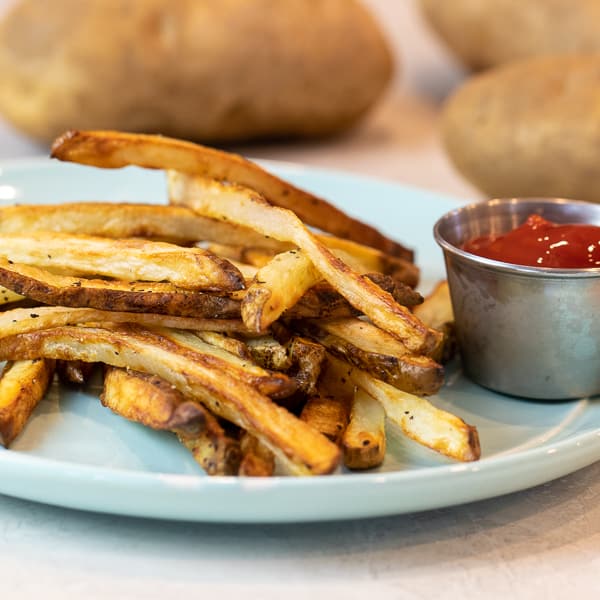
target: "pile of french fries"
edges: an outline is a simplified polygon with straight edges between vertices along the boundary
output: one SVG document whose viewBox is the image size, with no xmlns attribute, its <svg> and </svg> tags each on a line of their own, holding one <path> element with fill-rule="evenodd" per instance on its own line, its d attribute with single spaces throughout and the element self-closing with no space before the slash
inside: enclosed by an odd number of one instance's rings
<svg viewBox="0 0 600 600">
<path fill-rule="evenodd" d="M 86 385 L 94 369 L 103 372 L 102 404 L 121 416 L 152 428 L 173 432 L 209 475 L 319 475 L 333 473 L 342 464 L 351 469 L 368 469 L 382 464 L 386 449 L 386 419 L 422 445 L 460 461 L 478 460 L 480 453 L 477 431 L 458 417 L 437 408 L 425 397 L 436 393 L 444 381 L 440 362 L 451 347 L 451 310 L 446 287 L 442 284 L 425 300 L 414 290 L 420 276 L 410 251 L 317 197 L 299 189 L 237 155 L 163 137 L 98 131 L 67 132 L 53 144 L 52 157 L 106 169 L 135 165 L 167 172 L 169 205 L 90 202 L 55 205 L 4 206 L 0 210 L 0 361 L 6 361 L 0 380 L 0 442 L 7 448 L 22 430 L 56 374 L 64 384 Z"/>
</svg>

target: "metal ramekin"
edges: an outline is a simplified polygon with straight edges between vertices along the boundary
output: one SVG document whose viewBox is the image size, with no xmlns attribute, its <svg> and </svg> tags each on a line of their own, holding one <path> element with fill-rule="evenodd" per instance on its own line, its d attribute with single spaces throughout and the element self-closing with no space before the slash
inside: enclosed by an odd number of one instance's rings
<svg viewBox="0 0 600 600">
<path fill-rule="evenodd" d="M 460 246 L 466 241 L 483 235 L 504 233 L 522 224 L 528 215 L 535 213 L 556 223 L 587 223 L 600 225 L 600 205 L 560 199 L 502 199 L 472 204 L 447 213 L 435 224 L 434 231 L 435 239 L 443 250 L 455 318 L 459 347 L 466 375 L 481 385 L 502 393 L 534 399 L 554 400 L 584 397 L 600 393 L 600 269 L 560 269 L 520 266 L 483 258 L 464 251 Z"/>
</svg>

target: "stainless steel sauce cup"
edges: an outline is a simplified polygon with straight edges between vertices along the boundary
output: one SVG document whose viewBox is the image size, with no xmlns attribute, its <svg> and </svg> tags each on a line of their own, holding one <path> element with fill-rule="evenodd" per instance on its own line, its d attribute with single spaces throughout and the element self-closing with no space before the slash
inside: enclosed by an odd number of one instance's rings
<svg viewBox="0 0 600 600">
<path fill-rule="evenodd" d="M 477 383 L 499 392 L 534 399 L 554 400 L 583 397 L 600 393 L 600 269 L 561 269 L 520 266 L 483 258 L 461 250 L 463 243 L 477 237 L 504 233 L 522 224 L 530 214 L 538 214 L 551 221 L 559 223 L 587 223 L 600 225 L 600 205 L 559 199 L 503 199 L 477 203 L 460 208 L 444 215 L 434 226 L 435 239 L 443 250 L 455 318 L 458 341 L 465 373 Z"/>
</svg>

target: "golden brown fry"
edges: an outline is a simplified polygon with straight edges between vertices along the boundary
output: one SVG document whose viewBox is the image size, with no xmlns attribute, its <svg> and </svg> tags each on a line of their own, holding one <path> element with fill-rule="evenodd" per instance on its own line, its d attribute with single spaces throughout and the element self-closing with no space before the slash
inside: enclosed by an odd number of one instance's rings
<svg viewBox="0 0 600 600">
<path fill-rule="evenodd" d="M 281 251 L 281 243 L 260 235 L 250 229 L 222 221 L 203 217 L 184 207 L 148 204 L 134 204 L 103 202 L 81 202 L 53 205 L 21 205 L 0 207 L 0 234 L 42 231 L 87 235 L 114 238 L 126 238 L 139 237 L 185 245 L 201 241 L 213 241 L 225 244 L 237 244 Z"/>
<path fill-rule="evenodd" d="M 24 296 L 18 294 L 10 289 L 6 288 L 7 287 L 0 286 L 0 306 L 11 303 L 20 301 L 24 299 Z"/>
<path fill-rule="evenodd" d="M 11 261 L 51 269 L 57 269 L 66 274 L 100 276 L 129 281 L 165 281 L 187 289 L 210 291 L 227 291 L 243 289 L 244 280 L 240 272 L 230 263 L 201 248 L 185 248 L 172 244 L 136 239 L 125 239 L 113 240 L 100 237 L 50 232 L 35 232 L 28 234 L 0 234 L 0 255 Z"/>
<path fill-rule="evenodd" d="M 447 281 L 442 281 L 437 284 L 429 295 L 425 299 L 423 303 L 413 309 L 413 313 L 429 326 L 443 333 L 443 342 L 436 356 L 437 359 L 444 363 L 451 359 L 455 354 L 457 350 L 457 345 L 456 334 L 454 326 L 454 317 L 452 304 L 448 285 Z"/>
<path fill-rule="evenodd" d="M 309 397 L 300 414 L 300 418 L 336 444 L 339 445 L 347 425 L 349 414 L 349 408 L 343 397 L 336 395 L 326 395 L 319 393 Z"/>
<path fill-rule="evenodd" d="M 301 322 L 297 326 L 301 331 L 324 346 L 331 353 L 397 388 L 411 393 L 428 395 L 436 393 L 442 385 L 444 380 L 443 367 L 428 356 L 417 355 L 412 353 L 397 339 L 367 321 L 354 318 L 348 318 L 324 321 L 313 320 Z"/>
<path fill-rule="evenodd" d="M 355 391 L 352 403 L 349 421 L 343 436 L 342 446 L 345 466 L 354 470 L 362 470 L 372 468 L 381 465 L 384 459 L 386 450 L 385 412 L 381 404 L 360 388 Z"/>
<path fill-rule="evenodd" d="M 311 395 L 316 393 L 316 388 L 324 361 L 326 357 L 326 352 L 323 346 L 305 338 L 299 336 L 295 336 L 287 343 L 287 348 L 292 365 L 288 372 L 296 382 L 299 391 L 305 394 Z"/>
<path fill-rule="evenodd" d="M 480 448 L 477 428 L 467 424 L 457 416 L 437 408 L 426 399 L 402 391 L 386 383 L 375 378 L 366 372 L 351 366 L 333 357 L 329 357 L 337 368 L 346 372 L 346 376 L 370 395 L 381 403 L 389 419 L 398 425 L 407 436 L 423 445 L 449 457 L 462 461 L 471 461 L 478 460 L 480 456 Z"/>
<path fill-rule="evenodd" d="M 56 361 L 56 373 L 61 383 L 68 385 L 82 385 L 88 382 L 95 368 L 95 364 L 81 361 L 60 361 Z"/>
<path fill-rule="evenodd" d="M 331 250 L 339 251 L 343 260 L 353 259 L 355 265 L 361 265 L 357 270 L 364 272 L 376 272 L 391 277 L 396 281 L 403 282 L 413 288 L 419 283 L 420 271 L 417 265 L 411 260 L 388 254 L 363 243 L 329 235 L 317 235 L 318 240 Z"/>
<path fill-rule="evenodd" d="M 396 303 L 391 295 L 366 278 L 353 271 L 320 242 L 313 235 L 292 211 L 268 205 L 256 192 L 237 186 L 225 185 L 201 178 L 169 171 L 169 191 L 171 200 L 176 204 L 186 205 L 201 214 L 215 218 L 225 217 L 233 222 L 252 227 L 264 235 L 291 242 L 301 248 L 324 278 L 357 309 L 368 315 L 374 323 L 401 339 L 411 350 L 426 353 L 434 352 L 441 342 L 441 334 L 425 326 L 406 308 Z"/>
<path fill-rule="evenodd" d="M 258 270 L 253 281 L 247 290 L 241 305 L 241 311 L 242 319 L 249 330 L 260 332 L 265 330 L 280 317 L 283 312 L 296 304 L 308 289 L 320 281 L 322 277 L 305 253 L 297 249 L 276 255 L 268 264 Z"/>
<path fill-rule="evenodd" d="M 6 364 L 0 375 L 0 444 L 7 448 L 21 432 L 33 411 L 46 392 L 52 380 L 54 369 L 54 361 L 36 358 L 31 360 L 17 360 Z"/>
<path fill-rule="evenodd" d="M 241 358 L 247 361 L 252 359 L 251 353 L 247 345 L 243 341 L 233 338 L 221 333 L 213 331 L 194 331 L 195 335 L 203 341 L 215 347 L 220 348 Z"/>
<path fill-rule="evenodd" d="M 414 307 L 413 312 L 425 323 L 429 326 L 435 329 L 442 330 L 445 325 L 454 321 L 454 317 L 448 284 L 446 280 L 438 282 L 431 293 L 426 296 L 423 302 L 419 305 Z"/>
<path fill-rule="evenodd" d="M 241 437 L 240 443 L 242 455 L 242 459 L 239 468 L 238 475 L 242 476 L 261 477 L 267 477 L 273 475 L 275 468 L 275 456 L 259 439 L 245 431 Z"/>
<path fill-rule="evenodd" d="M 305 223 L 337 235 L 367 244 L 390 254 L 412 260 L 412 252 L 396 242 L 384 236 L 374 228 L 347 215 L 323 199 L 295 187 L 240 156 L 186 142 L 165 137 L 109 131 L 69 131 L 55 141 L 52 147 L 52 157 L 62 160 L 108 168 L 116 168 L 132 165 L 165 170 L 170 169 L 243 185 L 256 190 L 274 205 L 293 210 Z"/>
<path fill-rule="evenodd" d="M 134 323 L 150 327 L 170 327 L 179 329 L 217 331 L 246 331 L 241 321 L 212 319 L 199 319 L 143 313 L 135 313 L 104 311 L 86 308 L 72 308 L 48 306 L 32 308 L 18 308 L 0 313 L 0 339 L 41 329 L 71 325 L 126 323 Z"/>
<path fill-rule="evenodd" d="M 158 375 L 176 387 L 185 395 L 200 401 L 213 413 L 249 431 L 274 452 L 290 472 L 299 475 L 327 474 L 335 469 L 339 461 L 339 451 L 335 445 L 252 387 L 228 374 L 214 369 L 213 361 L 204 361 L 197 353 L 192 360 L 178 345 L 151 331 L 129 326 L 111 330 L 97 328 L 59 327 L 4 338 L 0 347 L 0 360 L 10 360 L 14 357 L 27 358 L 50 358 L 104 363 Z"/>
<path fill-rule="evenodd" d="M 330 284 L 324 282 L 316 285 L 309 289 L 295 305 L 285 311 L 282 318 L 291 319 L 301 319 L 320 318 L 327 319 L 347 317 L 359 314 L 357 310 L 349 304 L 347 300 L 336 291 Z"/>
<path fill-rule="evenodd" d="M 297 388 L 297 384 L 293 379 L 282 373 L 273 371 L 268 371 L 246 359 L 240 357 L 220 347 L 207 343 L 191 332 L 179 331 L 168 329 L 160 329 L 159 331 L 162 337 L 178 345 L 183 353 L 193 359 L 199 358 L 213 368 L 253 387 L 262 394 L 275 398 L 284 398 L 293 394 Z"/>
<path fill-rule="evenodd" d="M 188 400 L 173 386 L 157 376 L 113 367 L 106 367 L 103 390 L 101 397 L 102 404 L 127 419 L 158 430 L 172 431 L 192 453 L 195 459 L 209 475 L 236 475 L 240 461 L 240 443 L 227 435 L 215 417 L 204 407 L 196 402 Z"/>
<path fill-rule="evenodd" d="M 88 307 L 113 311 L 134 312 L 148 312 L 187 317 L 229 319 L 240 317 L 240 301 L 226 296 L 179 288 L 169 283 L 108 281 L 100 279 L 87 279 L 53 274 L 46 270 L 37 267 L 13 263 L 13 264 L 0 257 L 0 283 L 10 289 L 21 295 L 43 303 L 74 307 Z"/>
</svg>

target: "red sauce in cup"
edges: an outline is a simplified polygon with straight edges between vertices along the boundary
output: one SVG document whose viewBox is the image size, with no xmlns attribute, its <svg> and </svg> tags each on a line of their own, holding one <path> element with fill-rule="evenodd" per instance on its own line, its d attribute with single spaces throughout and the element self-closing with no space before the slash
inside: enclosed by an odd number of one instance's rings
<svg viewBox="0 0 600 600">
<path fill-rule="evenodd" d="M 587 224 L 558 224 L 548 221 L 537 215 L 530 215 L 522 225 L 505 234 L 497 236 L 488 235 L 468 241 L 463 246 L 464 250 L 482 257 L 519 265 L 556 268 L 591 268 L 600 267 L 600 227 Z"/>
</svg>

